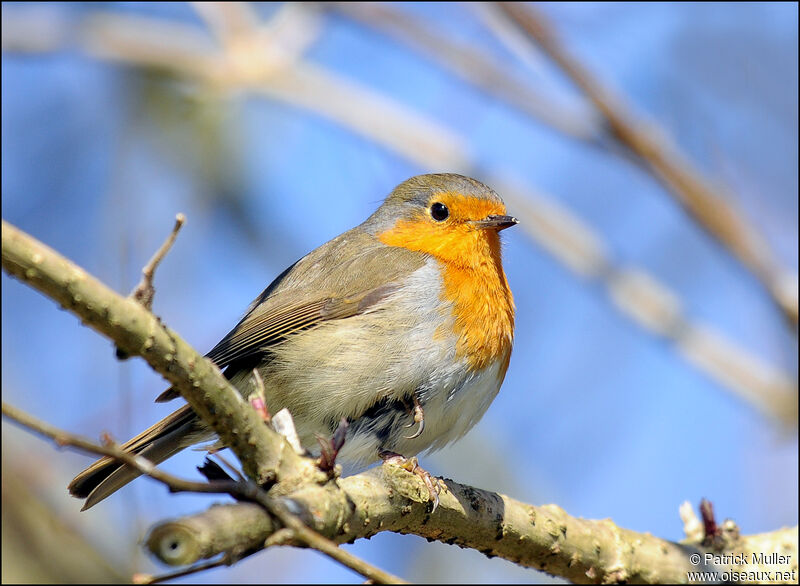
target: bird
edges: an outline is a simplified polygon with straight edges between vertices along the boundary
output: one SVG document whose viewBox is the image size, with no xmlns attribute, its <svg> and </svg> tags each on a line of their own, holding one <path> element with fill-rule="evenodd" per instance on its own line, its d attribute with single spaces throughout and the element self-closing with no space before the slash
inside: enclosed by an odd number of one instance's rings
<svg viewBox="0 0 800 586">
<path fill-rule="evenodd" d="M 253 301 L 238 324 L 206 355 L 246 399 L 261 390 L 270 413 L 288 408 L 302 446 L 313 453 L 319 437 L 330 437 L 344 419 L 347 432 L 336 459 L 355 470 L 383 459 L 407 458 L 439 449 L 463 436 L 480 420 L 499 391 L 509 366 L 514 336 L 515 305 L 502 265 L 500 231 L 517 224 L 496 192 L 478 180 L 451 172 L 413 176 L 398 185 L 363 223 L 325 243 L 288 267 Z M 158 464 L 187 447 L 216 437 L 187 404 L 120 446 Z M 140 475 L 138 471 L 105 456 L 77 475 L 67 488 L 73 496 L 85 499 L 82 511 L 94 506 Z M 181 396 L 171 387 L 155 400 L 162 402 Z"/>
</svg>

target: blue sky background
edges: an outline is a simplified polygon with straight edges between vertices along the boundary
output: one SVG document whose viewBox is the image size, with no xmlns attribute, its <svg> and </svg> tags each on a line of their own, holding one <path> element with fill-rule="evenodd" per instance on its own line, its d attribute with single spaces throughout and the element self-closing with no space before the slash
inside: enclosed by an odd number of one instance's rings
<svg viewBox="0 0 800 586">
<path fill-rule="evenodd" d="M 155 313 L 200 351 L 207 351 L 230 329 L 253 298 L 289 263 L 367 217 L 394 186 L 413 174 L 451 170 L 423 166 L 312 112 L 243 90 L 216 98 L 202 86 L 87 56 L 75 43 L 43 53 L 23 54 L 4 45 L 2 60 L 2 217 L 64 254 L 122 293 L 136 284 L 141 268 L 169 231 L 178 211 L 189 219 L 156 278 Z M 557 503 L 574 516 L 612 519 L 623 527 L 674 540 L 683 538 L 677 506 L 709 497 L 720 517 L 736 519 L 745 534 L 798 524 L 797 430 L 783 427 L 692 366 L 670 343 L 642 329 L 613 306 L 602 286 L 576 276 L 518 227 L 505 232 L 504 260 L 517 306 L 516 342 L 505 386 L 480 424 L 458 444 L 422 460 L 436 474 L 503 493 L 533 504 Z M 455 132 L 486 177 L 510 171 L 530 190 L 546 194 L 593 229 L 618 265 L 644 268 L 678 294 L 688 318 L 711 326 L 761 360 L 797 380 L 797 341 L 757 281 L 681 210 L 654 178 L 621 157 L 564 135 L 460 80 L 421 54 L 338 13 L 331 13 L 303 58 L 391 99 Z M 540 4 L 571 52 L 646 118 L 656 122 L 763 235 L 797 287 L 798 244 L 797 3 L 669 4 Z M 165 385 L 140 359 L 118 364 L 111 344 L 41 295 L 2 275 L 2 398 L 56 425 L 96 438 L 103 429 L 124 440 L 174 408 L 151 403 Z M 103 518 L 122 525 L 124 533 L 98 540 L 111 556 L 133 563 L 136 571 L 159 571 L 149 561 L 132 553 L 146 528 L 159 519 L 201 509 L 213 498 L 168 495 L 160 485 L 143 479 L 82 516 L 63 487 L 90 459 L 42 446 L 29 448 L 52 460 L 52 477 L 41 495 L 91 537 Z M 548 578 L 472 552 L 407 536 L 383 534 L 347 547 L 389 571 L 415 581 L 540 581 Z M 572 104 L 580 95 L 542 54 L 535 72 L 497 41 L 472 4 L 408 3 L 396 7 L 423 20 L 444 36 L 482 51 L 530 86 Z M 192 577 L 192 581 L 360 582 L 359 576 L 312 552 L 281 550 L 261 553 L 234 567 Z M 188 5 L 123 3 L 26 6 L 3 3 L 4 37 L 8 14 L 33 10 L 70 30 L 98 10 L 204 25 Z M 166 468 L 194 478 L 201 454 L 185 451 Z M 256 9 L 264 20 L 281 8 L 270 4 Z"/>
</svg>

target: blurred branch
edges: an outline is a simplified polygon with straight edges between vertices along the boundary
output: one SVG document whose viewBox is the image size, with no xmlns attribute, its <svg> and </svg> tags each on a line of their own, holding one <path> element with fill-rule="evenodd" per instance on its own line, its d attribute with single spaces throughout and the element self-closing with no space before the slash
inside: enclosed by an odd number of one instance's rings
<svg viewBox="0 0 800 586">
<path fill-rule="evenodd" d="M 627 317 L 652 334 L 670 340 L 690 363 L 765 414 L 791 427 L 797 426 L 798 397 L 796 384 L 789 375 L 764 362 L 710 326 L 694 321 L 686 316 L 680 298 L 668 286 L 640 268 L 620 266 L 614 262 L 601 238 L 578 218 L 560 206 L 555 199 L 535 194 L 507 174 L 485 178 L 504 198 L 527 234 L 573 271 L 581 276 L 602 282 L 612 302 Z"/>
<path fill-rule="evenodd" d="M 191 2 L 194 9 L 204 21 L 222 48 L 221 56 L 234 77 L 230 80 L 235 84 L 250 81 L 256 85 L 269 78 L 287 74 L 298 62 L 307 49 L 318 39 L 323 29 L 319 12 L 301 3 L 284 3 L 268 21 L 261 22 L 250 4 L 245 2 Z"/>
<path fill-rule="evenodd" d="M 552 26 L 538 10 L 526 4 L 501 1 L 495 5 L 533 39 L 575 82 L 603 115 L 616 137 L 645 161 L 654 175 L 663 182 L 673 196 L 696 221 L 711 234 L 758 278 L 796 332 L 798 321 L 798 300 L 796 294 L 789 290 L 785 284 L 797 278 L 790 278 L 773 258 L 768 246 L 754 228 L 720 195 L 715 192 L 710 183 L 674 145 L 669 143 L 664 132 L 652 123 L 645 127 L 632 112 L 630 107 L 603 85 L 575 58 L 564 48 Z"/>
<path fill-rule="evenodd" d="M 194 9 L 221 43 L 226 51 L 236 51 L 232 47 L 238 44 L 246 44 L 257 42 L 254 38 L 259 24 L 259 20 L 251 5 L 245 2 L 188 2 Z M 278 10 L 292 10 L 292 4 L 285 4 Z"/>
<path fill-rule="evenodd" d="M 74 28 L 61 11 L 55 10 L 51 6 L 41 5 L 30 6 L 23 10 L 11 9 L 4 3 L 0 8 L 2 12 L 2 51 L 10 51 L 25 54 L 35 54 L 45 52 L 53 52 L 63 49 L 65 45 L 74 41 L 72 36 L 75 32 Z"/>
<path fill-rule="evenodd" d="M 220 55 L 210 38 L 194 26 L 131 15 L 95 13 L 85 19 L 80 37 L 85 49 L 94 56 L 138 67 L 155 67 L 199 82 L 217 91 L 241 88 L 316 113 L 396 153 L 426 169 L 450 170 L 478 176 L 504 195 L 527 234 L 571 270 L 584 277 L 600 280 L 619 310 L 649 332 L 673 341 L 680 353 L 704 373 L 766 413 L 794 426 L 797 422 L 797 396 L 795 378 L 762 361 L 710 327 L 692 321 L 684 315 L 677 295 L 654 277 L 636 267 L 617 267 L 600 235 L 554 198 L 533 191 L 503 169 L 484 173 L 464 146 L 468 141 L 442 125 L 333 72 L 301 60 L 288 69 L 277 70 L 270 66 L 232 67 L 224 54 Z M 285 31 L 272 39 L 291 37 L 291 30 L 309 9 L 297 4 L 297 15 L 279 13 L 264 26 Z M 205 17 L 213 30 L 231 30 L 236 27 L 214 20 L 229 18 L 237 22 L 248 19 L 209 12 Z M 11 47 L 18 47 L 25 35 L 17 26 Z M 13 12 L 4 7 L 3 20 Z M 256 51 L 249 58 L 258 61 L 260 53 Z M 261 70 L 261 77 L 252 75 Z"/>
<path fill-rule="evenodd" d="M 154 584 L 166 582 L 178 578 L 203 572 L 208 570 L 227 565 L 232 565 L 235 561 L 233 556 L 224 555 L 219 559 L 202 563 L 175 571 L 157 575 L 141 573 L 137 573 L 132 576 L 131 581 L 134 584 Z"/>
<path fill-rule="evenodd" d="M 434 160 L 445 169 L 463 168 L 467 157 L 458 138 L 454 133 L 353 81 L 308 62 L 298 61 L 291 68 L 277 70 L 268 64 L 233 67 L 225 56 L 217 53 L 212 45 L 193 27 L 171 23 L 167 25 L 155 19 L 128 15 L 95 14 L 87 18 L 83 36 L 86 48 L 94 56 L 142 67 L 157 67 L 181 76 L 187 76 L 218 90 L 245 89 L 293 106 L 308 109 L 375 141 L 426 168 Z M 258 63 L 260 52 L 250 52 L 249 58 Z M 184 43 L 176 43 L 176 39 L 184 39 Z M 144 37 L 140 32 L 144 30 L 149 32 Z"/>
<path fill-rule="evenodd" d="M 2 414 L 25 427 L 55 441 L 58 446 L 71 446 L 96 454 L 112 457 L 136 469 L 140 472 L 164 484 L 173 492 L 185 492 L 227 494 L 235 497 L 253 500 L 263 507 L 264 511 L 278 518 L 283 529 L 289 531 L 291 541 L 297 541 L 325 554 L 376 583 L 405 583 L 400 579 L 377 568 L 339 548 L 327 539 L 307 527 L 283 504 L 270 496 L 251 480 L 195 482 L 182 479 L 161 471 L 145 458 L 125 451 L 113 444 L 100 445 L 45 423 L 19 409 L 2 402 Z M 230 563 L 248 550 L 237 548 L 238 552 L 231 553 L 232 547 L 224 550 L 226 560 L 198 566 L 164 578 L 171 578 L 206 570 L 224 563 Z M 165 550 L 175 554 L 174 540 Z M 274 532 L 281 531 L 281 526 L 271 523 Z M 158 577 L 148 580 L 140 576 L 139 581 L 156 581 Z"/>
<path fill-rule="evenodd" d="M 21 442 L 3 421 L 2 473 L 2 584 L 75 584 L 86 583 L 93 584 L 128 583 L 125 561 L 110 548 L 104 547 L 102 552 L 94 543 L 98 542 L 94 533 L 89 540 L 85 531 L 78 531 L 78 525 L 63 510 L 63 488 L 54 496 L 53 479 L 58 477 L 58 465 L 41 453 L 38 446 L 31 446 L 31 438 L 26 434 Z M 4 385 L 4 395 L 9 389 Z"/>
<path fill-rule="evenodd" d="M 584 102 L 568 108 L 519 80 L 508 72 L 508 68 L 491 60 L 486 54 L 471 47 L 453 41 L 423 20 L 412 16 L 388 3 L 362 2 L 357 3 L 339 2 L 323 2 L 319 7 L 340 13 L 354 20 L 388 35 L 415 51 L 419 51 L 451 72 L 490 95 L 508 103 L 538 120 L 565 134 L 590 142 L 599 142 L 605 130 L 593 110 Z"/>
</svg>

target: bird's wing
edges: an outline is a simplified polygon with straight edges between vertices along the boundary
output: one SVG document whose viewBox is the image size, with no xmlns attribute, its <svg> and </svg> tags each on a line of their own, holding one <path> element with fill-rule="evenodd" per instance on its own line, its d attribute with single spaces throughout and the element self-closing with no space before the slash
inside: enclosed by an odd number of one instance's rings
<svg viewBox="0 0 800 586">
<path fill-rule="evenodd" d="M 313 327 L 327 321 L 346 318 L 362 313 L 374 304 L 388 296 L 397 289 L 397 283 L 390 283 L 342 298 L 327 297 L 308 302 L 289 304 L 282 307 L 259 311 L 260 307 L 246 317 L 208 353 L 206 356 L 222 368 L 234 362 L 264 353 L 272 345 L 299 331 Z"/>
<path fill-rule="evenodd" d="M 363 313 L 396 290 L 400 280 L 425 264 L 425 255 L 397 247 L 386 246 L 376 242 L 372 237 L 361 232 L 350 231 L 317 249 L 284 271 L 252 304 L 243 318 L 206 356 L 222 368 L 243 360 L 259 358 L 269 351 L 269 347 L 298 332 L 332 320 L 342 319 Z M 172 387 L 155 399 L 160 402 L 176 398 L 179 394 Z M 342 254 L 345 246 L 349 254 Z"/>
</svg>

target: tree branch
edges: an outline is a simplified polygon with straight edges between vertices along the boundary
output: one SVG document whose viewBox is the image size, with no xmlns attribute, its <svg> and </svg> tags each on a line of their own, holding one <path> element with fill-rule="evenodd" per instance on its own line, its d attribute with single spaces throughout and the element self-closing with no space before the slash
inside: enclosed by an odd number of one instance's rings
<svg viewBox="0 0 800 586">
<path fill-rule="evenodd" d="M 147 542 L 152 553 L 167 563 L 186 564 L 233 551 L 250 551 L 272 544 L 302 541 L 340 560 L 350 554 L 316 538 L 342 543 L 388 530 L 400 533 L 411 533 L 483 552 L 579 582 L 614 581 L 664 582 L 689 580 L 686 572 L 703 569 L 703 564 L 692 565 L 690 554 L 706 555 L 714 552 L 697 544 L 679 544 L 620 528 L 609 520 L 595 521 L 572 518 L 556 505 L 535 507 L 504 496 L 446 480 L 437 511 L 431 514 L 428 491 L 418 478 L 398 466 L 386 465 L 363 474 L 329 482 L 309 458 L 298 456 L 278 435 L 271 431 L 210 363 L 201 357 L 137 303 L 118 295 L 48 248 L 3 220 L 2 227 L 2 263 L 5 270 L 54 299 L 130 353 L 142 355 L 203 412 L 224 441 L 236 444 L 235 452 L 253 477 L 267 476 L 279 481 L 269 496 L 252 482 L 238 483 L 237 493 L 262 505 L 238 503 L 154 527 Z M 797 527 L 730 541 L 720 553 L 775 554 L 789 560 L 777 567 L 797 576 Z M 768 562 L 750 566 L 775 571 L 777 566 Z M 254 443 L 250 446 L 235 438 L 236 430 Z M 280 519 L 282 527 L 273 522 L 270 513 Z M 217 413 L 226 413 L 222 422 Z M 130 463 L 141 465 L 135 457 Z"/>
<path fill-rule="evenodd" d="M 178 233 L 185 222 L 185 217 L 183 213 L 177 214 L 175 224 L 169 236 L 143 269 L 142 279 L 132 292 L 131 297 L 140 302 L 146 309 L 151 310 L 153 300 L 155 293 L 153 282 L 155 271 L 174 243 Z"/>
<path fill-rule="evenodd" d="M 498 556 L 521 565 L 545 571 L 577 583 L 685 583 L 691 571 L 752 571 L 797 572 L 798 527 L 731 540 L 719 551 L 694 543 L 676 543 L 618 527 L 610 520 L 588 520 L 571 517 L 556 505 L 536 507 L 505 496 L 447 480 L 436 513 L 430 515 L 425 488 L 397 467 L 383 466 L 358 475 L 339 479 L 342 496 L 321 487 L 308 486 L 284 498 L 316 532 L 340 543 L 347 543 L 385 531 L 414 534 L 422 537 L 477 550 L 490 557 Z M 220 553 L 211 543 L 218 533 L 229 533 L 231 527 L 240 527 L 239 538 L 248 535 L 252 547 L 268 539 L 272 532 L 265 514 L 252 505 L 242 503 L 215 507 L 208 511 L 162 524 L 154 528 L 145 543 L 153 553 L 173 550 L 204 552 L 211 557 Z M 752 561 L 752 554 L 785 555 L 785 564 L 714 565 L 705 555 L 738 554 Z M 193 563 L 203 558 L 186 556 L 179 563 Z M 700 562 L 693 565 L 692 554 L 700 555 Z"/>
<path fill-rule="evenodd" d="M 260 485 L 267 483 L 292 479 L 324 482 L 328 478 L 310 462 L 298 456 L 280 435 L 269 429 L 224 377 L 214 364 L 199 354 L 135 300 L 121 296 L 51 249 L 3 220 L 2 225 L 2 265 L 6 271 L 58 302 L 62 307 L 77 315 L 84 323 L 112 340 L 125 354 L 141 356 L 179 391 L 196 412 L 234 452 L 242 463 L 245 473 Z"/>
<path fill-rule="evenodd" d="M 371 565 L 346 551 L 339 549 L 337 545 L 305 526 L 285 504 L 269 496 L 264 490 L 248 479 L 201 482 L 188 481 L 161 471 L 145 458 L 125 451 L 114 444 L 100 445 L 45 423 L 22 411 L 4 402 L 2 406 L 2 414 L 28 429 L 53 440 L 60 446 L 72 446 L 95 454 L 113 457 L 167 486 L 171 492 L 185 492 L 225 494 L 254 501 L 266 512 L 271 536 L 283 534 L 288 542 L 308 546 L 328 556 L 376 583 L 385 584 L 406 582 Z M 133 581 L 137 583 L 151 583 L 195 573 L 225 564 L 229 564 L 262 547 L 243 547 L 240 539 L 233 542 L 220 542 L 219 535 L 214 535 L 214 542 L 224 555 L 220 560 L 196 565 L 178 572 L 158 576 L 136 575 Z M 165 563 L 170 563 L 167 558 L 175 559 L 178 553 L 186 553 L 181 550 L 182 542 L 169 538 L 159 555 Z M 269 515 L 276 517 L 283 526 L 275 524 Z"/>
<path fill-rule="evenodd" d="M 41 421 L 13 406 L 2 402 L 2 414 L 26 428 L 54 441 L 59 446 L 72 446 L 93 454 L 111 457 L 168 486 L 172 492 L 189 492 L 218 494 L 229 492 L 228 482 L 196 482 L 183 479 L 164 472 L 156 468 L 153 463 L 143 457 L 124 450 L 114 443 L 108 442 L 103 445 L 67 432 Z"/>
<path fill-rule="evenodd" d="M 672 195 L 697 223 L 713 236 L 759 279 L 787 320 L 796 330 L 798 323 L 798 300 L 795 293 L 790 293 L 785 284 L 797 280 L 787 275 L 774 259 L 768 245 L 752 226 L 713 189 L 707 179 L 673 146 L 667 143 L 664 133 L 651 123 L 646 127 L 636 119 L 628 106 L 593 77 L 587 69 L 562 46 L 553 28 L 539 11 L 521 3 L 501 2 L 496 5 L 521 29 L 531 37 L 549 55 L 586 95 L 607 120 L 611 130 L 618 139 L 646 162 L 653 175 L 661 181 Z"/>
<path fill-rule="evenodd" d="M 486 53 L 466 44 L 460 44 L 451 40 L 434 25 L 388 3 L 364 2 L 356 4 L 347 2 L 322 2 L 319 8 L 338 12 L 355 21 L 384 33 L 434 61 L 451 73 L 465 80 L 490 95 L 508 103 L 530 116 L 564 134 L 597 146 L 603 141 L 604 126 L 600 123 L 601 119 L 588 102 L 582 99 L 576 104 L 565 106 L 563 100 L 557 100 L 547 96 L 533 84 L 525 83 L 510 73 L 507 67 L 495 62 Z"/>
</svg>

